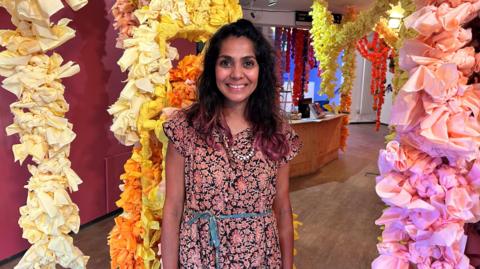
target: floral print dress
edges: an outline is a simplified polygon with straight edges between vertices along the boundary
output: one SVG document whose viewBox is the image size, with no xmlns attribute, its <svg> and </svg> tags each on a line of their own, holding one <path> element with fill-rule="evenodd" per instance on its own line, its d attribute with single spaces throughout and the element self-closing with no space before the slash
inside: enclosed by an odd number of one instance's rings
<svg viewBox="0 0 480 269">
<path fill-rule="evenodd" d="M 177 111 L 163 127 L 166 135 L 179 153 L 185 158 L 185 195 L 184 210 L 180 230 L 179 264 L 181 268 L 281 268 L 281 255 L 276 221 L 272 211 L 272 205 L 275 197 L 277 172 L 279 166 L 286 163 L 298 154 L 301 144 L 295 132 L 287 125 L 286 135 L 289 145 L 289 153 L 279 161 L 273 161 L 265 157 L 261 151 L 256 151 L 253 157 L 247 161 L 239 160 L 228 155 L 223 146 L 216 150 L 209 146 L 188 123 L 184 111 Z M 233 136 L 233 140 L 230 144 L 230 149 L 245 155 L 251 149 L 252 138 L 251 131 L 247 129 Z M 214 141 L 222 145 L 222 141 L 218 136 Z M 198 212 L 206 212 L 200 218 Z"/>
</svg>

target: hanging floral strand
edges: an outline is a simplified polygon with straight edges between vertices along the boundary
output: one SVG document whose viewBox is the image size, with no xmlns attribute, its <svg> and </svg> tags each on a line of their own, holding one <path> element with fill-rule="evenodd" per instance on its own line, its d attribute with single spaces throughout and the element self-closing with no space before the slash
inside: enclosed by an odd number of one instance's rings
<svg viewBox="0 0 480 269">
<path fill-rule="evenodd" d="M 302 87 L 303 93 L 309 92 L 308 91 L 309 80 L 310 68 L 310 63 L 308 51 L 309 47 L 309 34 L 306 30 L 304 33 L 304 37 L 302 55 L 303 60 L 302 65 Z"/>
<path fill-rule="evenodd" d="M 387 60 L 391 49 L 379 36 L 377 32 L 373 32 L 373 37 L 371 42 L 369 42 L 366 36 L 359 40 L 356 45 L 357 49 L 361 55 L 372 63 L 371 84 L 371 93 L 374 97 L 373 110 L 376 111 L 376 129 L 378 132 L 380 125 L 380 118 L 382 106 L 384 102 L 385 88 L 387 65 Z"/>
<path fill-rule="evenodd" d="M 284 76 L 283 76 L 286 71 L 286 63 L 287 37 L 287 28 L 282 28 L 281 41 L 281 66 L 280 70 L 281 76 L 281 86 L 283 86 L 284 82 Z"/>
<path fill-rule="evenodd" d="M 348 127 L 349 121 L 349 117 L 351 105 L 351 96 L 353 87 L 353 83 L 355 79 L 355 71 L 356 55 L 355 42 L 352 41 L 344 50 L 344 52 L 342 60 L 343 64 L 341 68 L 343 77 L 343 82 L 340 88 L 340 112 L 346 114 L 342 119 L 341 135 L 340 142 L 340 147 L 342 151 L 346 150 L 347 141 L 349 133 Z M 345 22 L 355 21 L 356 16 L 356 12 L 353 8 L 349 7 L 346 14 L 345 18 Z"/>
<path fill-rule="evenodd" d="M 334 82 L 338 56 L 340 53 L 350 42 L 359 40 L 363 36 L 370 32 L 381 17 L 386 17 L 387 12 L 390 8 L 390 4 L 396 4 L 399 0 L 376 0 L 372 8 L 367 11 L 360 13 L 355 21 L 345 23 L 340 27 L 333 23 L 333 18 L 327 7 L 327 2 L 324 0 L 314 0 L 311 13 L 313 18 L 312 27 L 310 31 L 313 37 L 313 43 L 316 57 L 320 64 L 322 81 L 321 92 L 327 94 L 330 98 L 334 96 L 335 85 Z"/>
<path fill-rule="evenodd" d="M 292 101 L 293 105 L 298 106 L 299 102 L 302 98 L 304 89 L 303 86 L 304 80 L 303 76 L 304 72 L 305 62 L 303 55 L 305 38 L 305 31 L 298 29 L 293 29 L 293 34 L 295 42 L 294 45 L 294 60 L 295 66 L 294 73 L 293 86 Z"/>
<path fill-rule="evenodd" d="M 277 80 L 277 86 L 281 87 L 283 84 L 282 77 L 283 79 L 282 72 L 283 72 L 282 67 L 282 48 L 281 44 L 282 32 L 282 28 L 280 27 L 275 27 L 275 38 L 274 42 L 275 56 L 275 73 Z"/>
<path fill-rule="evenodd" d="M 292 53 L 292 28 L 287 28 L 286 32 L 287 34 L 287 42 L 286 47 L 287 45 L 285 57 L 286 61 L 285 71 L 286 73 L 290 73 L 290 69 Z"/>
</svg>

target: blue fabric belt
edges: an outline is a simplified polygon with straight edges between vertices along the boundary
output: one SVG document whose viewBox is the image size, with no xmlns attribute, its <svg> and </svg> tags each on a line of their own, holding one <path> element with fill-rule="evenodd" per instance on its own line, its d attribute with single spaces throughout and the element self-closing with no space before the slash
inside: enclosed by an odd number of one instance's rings
<svg viewBox="0 0 480 269">
<path fill-rule="evenodd" d="M 220 262 L 220 241 L 218 231 L 217 219 L 235 219 L 246 218 L 261 217 L 269 215 L 273 212 L 270 210 L 264 212 L 258 213 L 246 213 L 226 215 L 221 214 L 219 215 L 215 215 L 210 212 L 199 212 L 193 211 L 193 217 L 186 224 L 191 225 L 201 219 L 207 219 L 208 221 L 210 237 L 210 243 L 215 249 L 215 265 L 216 269 L 221 269 Z"/>
</svg>

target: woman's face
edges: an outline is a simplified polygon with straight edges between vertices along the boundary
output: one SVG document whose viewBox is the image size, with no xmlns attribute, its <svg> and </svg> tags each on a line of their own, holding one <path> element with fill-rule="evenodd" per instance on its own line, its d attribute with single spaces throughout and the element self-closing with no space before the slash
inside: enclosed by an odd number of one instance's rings
<svg viewBox="0 0 480 269">
<path fill-rule="evenodd" d="M 254 45 L 248 38 L 231 36 L 224 40 L 221 45 L 218 59 L 217 60 L 215 69 L 216 83 L 218 88 L 225 98 L 225 105 L 229 106 L 246 105 L 250 96 L 256 90 L 259 73 L 259 67 L 255 56 Z"/>
</svg>

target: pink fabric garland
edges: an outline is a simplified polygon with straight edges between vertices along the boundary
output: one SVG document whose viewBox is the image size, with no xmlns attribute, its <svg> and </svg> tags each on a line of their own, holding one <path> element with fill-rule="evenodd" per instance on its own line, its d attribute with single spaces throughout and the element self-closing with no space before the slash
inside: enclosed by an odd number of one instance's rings
<svg viewBox="0 0 480 269">
<path fill-rule="evenodd" d="M 480 111 L 480 84 L 467 84 L 470 75 L 478 71 L 480 57 L 472 47 L 464 47 L 472 40 L 471 30 L 461 27 L 479 13 L 480 1 L 424 1 L 425 5 L 405 19 L 405 26 L 416 30 L 420 34 L 416 39 L 407 41 L 400 52 L 400 67 L 410 73 L 410 77 L 397 96 L 393 106 L 391 124 L 396 126 L 397 136 L 395 140 L 388 143 L 386 149 L 381 150 L 378 162 L 380 175 L 377 179 L 376 192 L 388 206 L 376 223 L 383 226 L 382 239 L 377 246 L 380 256 L 371 263 L 373 269 L 409 268 L 412 262 L 419 269 L 473 268 L 464 252 L 466 241 L 464 224 L 480 221 L 480 161 L 479 157 L 480 135 L 479 115 Z"/>
</svg>

